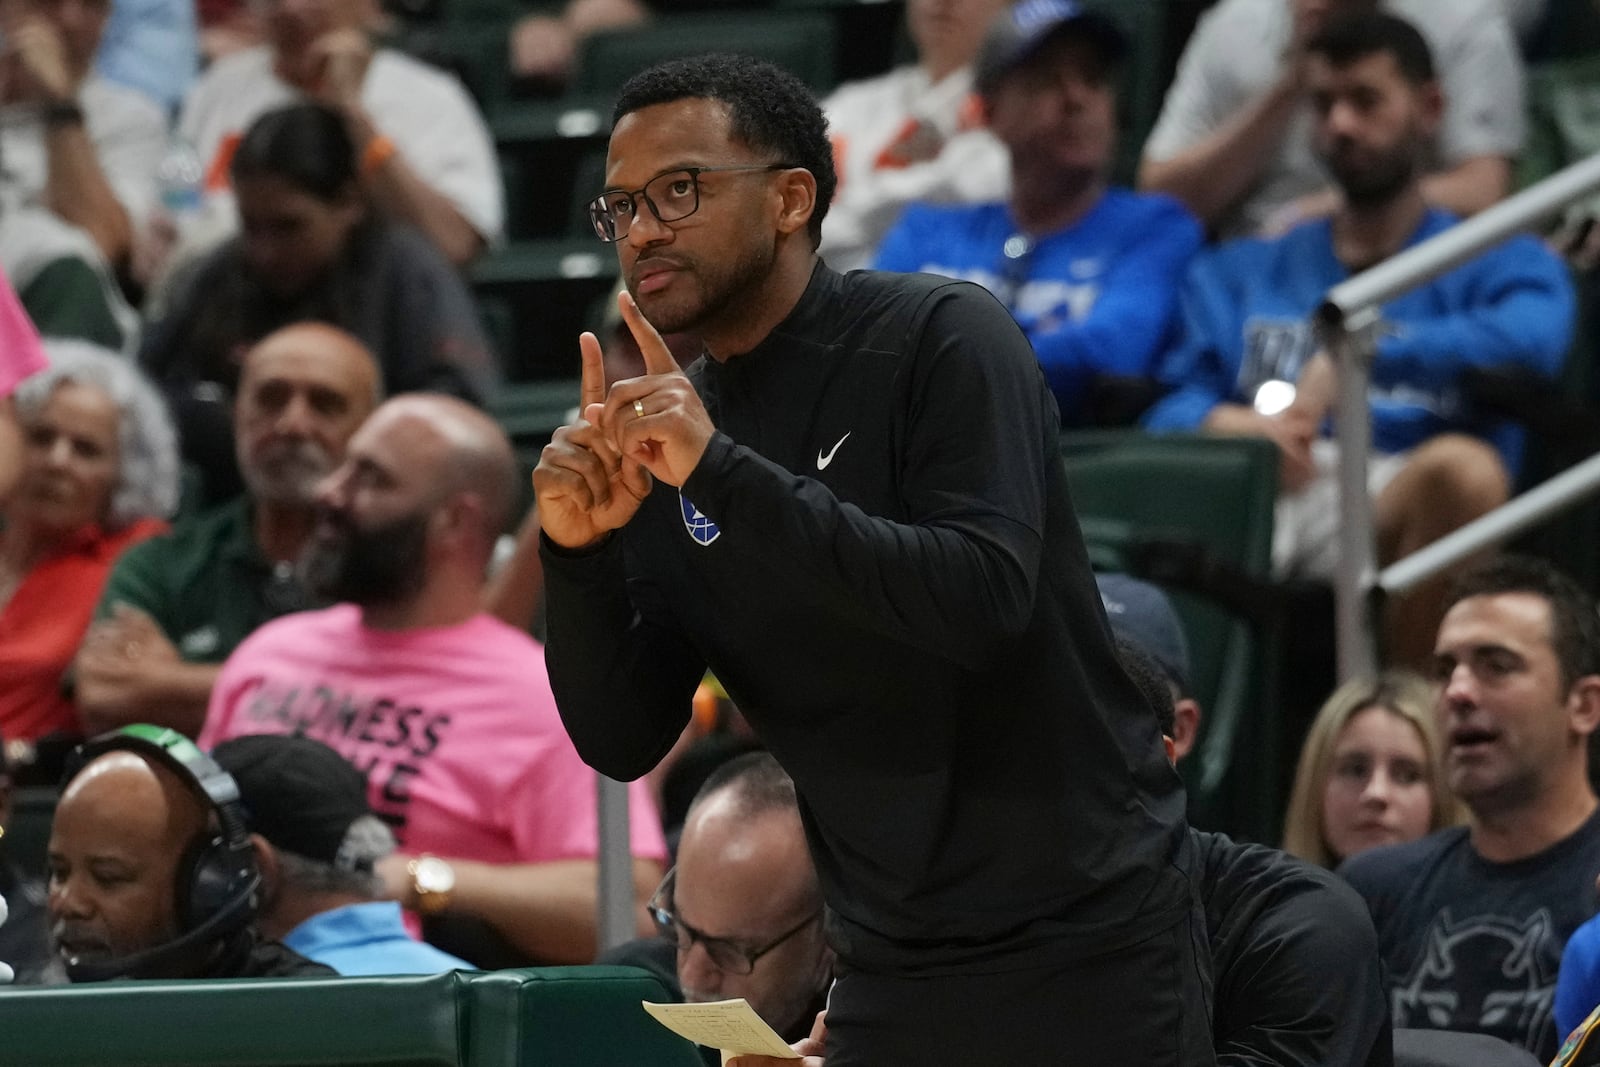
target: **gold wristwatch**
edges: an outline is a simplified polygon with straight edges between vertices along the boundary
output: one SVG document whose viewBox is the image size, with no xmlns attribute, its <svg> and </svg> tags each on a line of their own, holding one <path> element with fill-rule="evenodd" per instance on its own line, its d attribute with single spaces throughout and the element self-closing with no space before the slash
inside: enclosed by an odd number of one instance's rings
<svg viewBox="0 0 1600 1067">
<path fill-rule="evenodd" d="M 408 862 L 407 870 L 410 876 L 416 911 L 423 915 L 437 915 L 449 907 L 456 878 L 454 870 L 448 862 L 436 856 L 424 854 Z"/>
</svg>

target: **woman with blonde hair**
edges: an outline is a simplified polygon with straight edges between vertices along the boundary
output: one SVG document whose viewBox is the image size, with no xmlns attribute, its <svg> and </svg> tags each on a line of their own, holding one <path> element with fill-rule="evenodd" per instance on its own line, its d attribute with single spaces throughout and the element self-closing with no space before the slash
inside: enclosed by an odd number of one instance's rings
<svg viewBox="0 0 1600 1067">
<path fill-rule="evenodd" d="M 1354 679 L 1335 690 L 1319 710 L 1302 747 L 1285 822 L 1283 850 L 1330 869 L 1352 855 L 1372 847 L 1414 840 L 1456 821 L 1456 805 L 1440 774 L 1440 741 L 1433 716 L 1435 688 L 1423 678 L 1407 671 L 1388 671 L 1375 678 Z"/>
</svg>

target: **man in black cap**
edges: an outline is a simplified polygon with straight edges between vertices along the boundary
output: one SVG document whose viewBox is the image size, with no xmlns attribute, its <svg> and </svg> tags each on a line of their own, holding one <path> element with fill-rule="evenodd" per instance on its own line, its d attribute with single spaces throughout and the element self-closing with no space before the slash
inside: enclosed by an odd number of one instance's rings
<svg viewBox="0 0 1600 1067">
<path fill-rule="evenodd" d="M 471 964 L 412 938 L 404 927 L 399 903 L 382 899 L 382 884 L 373 872 L 375 862 L 395 850 L 393 833 L 369 810 L 365 777 L 325 744 L 304 737 L 253 735 L 222 742 L 212 756 L 237 781 L 262 872 L 263 902 L 258 924 L 263 934 L 344 975 L 423 973 L 472 968 Z"/>
<path fill-rule="evenodd" d="M 1008 150 L 1013 180 L 1009 200 L 975 205 L 913 204 L 885 238 L 873 266 L 882 270 L 928 272 L 978 282 L 1001 299 L 1026 334 L 1054 392 L 1064 426 L 1127 420 L 1137 413 L 1137 402 L 1119 400 L 1113 410 L 1103 381 L 1147 378 L 1175 320 L 1179 287 L 1188 262 L 1203 240 L 1200 226 L 1178 202 L 1167 196 L 1142 194 L 1107 186 L 1116 146 L 1117 82 L 1129 44 L 1114 21 L 1071 0 L 1024 0 L 993 22 L 976 60 L 975 83 L 990 130 Z M 1136 398 L 1147 391 L 1123 385 L 1117 395 Z"/>
<path fill-rule="evenodd" d="M 1188 644 L 1182 625 L 1170 600 L 1159 587 L 1124 574 L 1103 572 L 1095 577 L 1111 629 L 1117 639 L 1131 644 L 1145 654 L 1158 669 L 1171 700 L 1172 721 L 1163 732 L 1171 742 L 1173 762 L 1181 761 L 1192 749 L 1198 737 L 1202 708 L 1191 694 Z"/>
</svg>

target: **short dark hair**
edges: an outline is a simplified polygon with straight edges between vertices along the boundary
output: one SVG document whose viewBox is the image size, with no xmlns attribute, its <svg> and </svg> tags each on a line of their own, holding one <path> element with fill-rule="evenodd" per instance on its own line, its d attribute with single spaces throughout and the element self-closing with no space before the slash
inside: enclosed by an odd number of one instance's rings
<svg viewBox="0 0 1600 1067">
<path fill-rule="evenodd" d="M 1119 637 L 1114 641 L 1117 658 L 1156 717 L 1162 736 L 1174 737 L 1176 718 L 1173 695 L 1165 672 L 1151 654 L 1135 642 Z"/>
<path fill-rule="evenodd" d="M 728 790 L 732 792 L 736 808 L 744 817 L 749 818 L 775 811 L 798 811 L 798 802 L 794 782 L 771 753 L 759 751 L 747 753 L 730 760 L 719 767 L 706 779 L 690 807 L 690 815 L 703 802 L 719 791 Z"/>
<path fill-rule="evenodd" d="M 235 150 L 229 169 L 233 180 L 266 176 L 280 177 L 303 192 L 325 202 L 334 202 L 347 193 L 358 178 L 358 160 L 345 120 L 331 108 L 319 103 L 300 103 L 272 110 L 260 116 L 249 126 Z"/>
<path fill-rule="evenodd" d="M 1378 53 L 1389 53 L 1404 77 L 1415 86 L 1436 80 L 1436 72 L 1431 50 L 1420 32 L 1406 20 L 1382 11 L 1364 11 L 1340 15 L 1331 19 L 1311 38 L 1306 47 L 1308 54 L 1321 56 L 1336 67 L 1344 67 Z"/>
<path fill-rule="evenodd" d="M 826 119 L 811 90 L 798 78 L 774 64 L 742 55 L 715 53 L 667 61 L 642 71 L 624 85 L 613 111 L 613 125 L 627 114 L 651 106 L 687 99 L 712 99 L 724 105 L 730 114 L 730 134 L 759 153 L 773 157 L 770 162 L 788 164 L 808 170 L 817 182 L 816 204 L 807 227 L 815 245 L 820 240 L 821 226 L 837 185 L 832 148 L 827 135 Z"/>
<path fill-rule="evenodd" d="M 1548 602 L 1551 620 L 1551 643 L 1561 668 L 1563 685 L 1568 689 L 1581 677 L 1600 673 L 1600 612 L 1594 599 L 1570 577 L 1545 560 L 1536 557 L 1507 553 L 1490 559 L 1462 574 L 1452 586 L 1446 605 L 1447 609 L 1468 598 L 1523 593 L 1537 596 Z"/>
</svg>

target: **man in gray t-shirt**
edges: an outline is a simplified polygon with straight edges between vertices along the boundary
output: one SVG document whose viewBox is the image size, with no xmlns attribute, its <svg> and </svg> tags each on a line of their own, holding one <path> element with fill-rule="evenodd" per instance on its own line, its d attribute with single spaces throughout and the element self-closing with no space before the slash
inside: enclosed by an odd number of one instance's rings
<svg viewBox="0 0 1600 1067">
<path fill-rule="evenodd" d="M 1175 195 L 1221 237 L 1282 231 L 1302 219 L 1330 213 L 1338 198 L 1311 149 L 1312 109 L 1303 85 L 1303 45 L 1331 17 L 1376 7 L 1370 0 L 1222 0 L 1203 16 L 1186 48 L 1156 126 L 1143 149 L 1139 187 Z M 1436 170 L 1424 181 L 1424 195 L 1435 205 L 1465 216 L 1490 205 L 1510 191 L 1511 163 L 1523 141 L 1523 73 L 1514 38 L 1495 0 L 1387 0 L 1383 8 L 1413 23 L 1427 39 L 1440 75 L 1446 106 L 1436 151 Z"/>
</svg>

